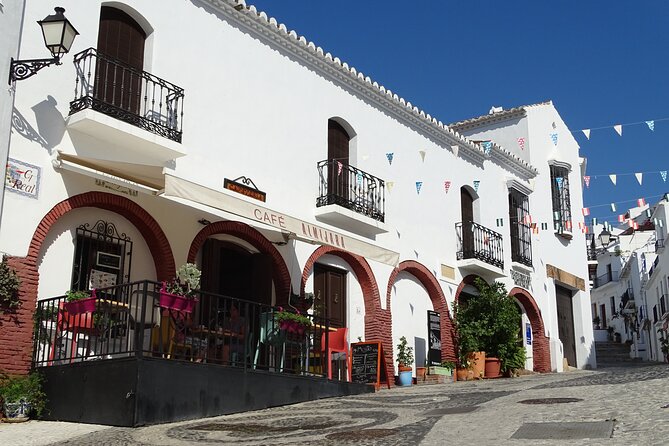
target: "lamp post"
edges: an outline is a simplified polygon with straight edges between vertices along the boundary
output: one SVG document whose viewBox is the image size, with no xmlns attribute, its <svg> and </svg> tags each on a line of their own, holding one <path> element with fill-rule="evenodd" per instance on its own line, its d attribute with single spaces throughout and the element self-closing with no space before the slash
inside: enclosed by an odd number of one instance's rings
<svg viewBox="0 0 669 446">
<path fill-rule="evenodd" d="M 69 21 L 64 15 L 65 9 L 61 7 L 55 7 L 55 13 L 46 17 L 42 20 L 37 22 L 41 27 L 45 45 L 51 53 L 53 57 L 44 59 L 35 59 L 17 60 L 11 59 L 9 77 L 8 81 L 10 85 L 15 81 L 27 79 L 35 74 L 44 67 L 54 64 L 59 65 L 61 56 L 69 52 L 75 37 L 79 34 Z"/>
<path fill-rule="evenodd" d="M 611 234 L 605 227 L 600 234 L 599 237 L 600 242 L 603 248 L 609 247 L 608 246 L 611 240 Z"/>
</svg>

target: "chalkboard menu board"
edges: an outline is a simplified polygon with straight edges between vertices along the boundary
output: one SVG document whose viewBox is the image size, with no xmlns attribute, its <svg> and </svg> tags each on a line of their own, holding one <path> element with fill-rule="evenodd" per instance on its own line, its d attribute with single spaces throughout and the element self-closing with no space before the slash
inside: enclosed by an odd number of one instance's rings
<svg viewBox="0 0 669 446">
<path fill-rule="evenodd" d="M 380 341 L 370 341 L 351 344 L 351 376 L 352 382 L 374 384 L 378 389 L 383 379 L 390 389 L 390 383 L 385 361 L 382 345 Z"/>
</svg>

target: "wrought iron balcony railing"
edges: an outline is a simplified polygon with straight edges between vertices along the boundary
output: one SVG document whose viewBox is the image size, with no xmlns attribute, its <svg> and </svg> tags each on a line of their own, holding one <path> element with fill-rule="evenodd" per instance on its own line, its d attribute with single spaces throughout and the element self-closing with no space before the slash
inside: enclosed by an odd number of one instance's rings
<svg viewBox="0 0 669 446">
<path fill-rule="evenodd" d="M 531 228 L 523 223 L 516 223 L 516 227 L 512 227 L 511 232 L 511 253 L 512 261 L 520 263 L 530 267 L 532 266 Z"/>
<path fill-rule="evenodd" d="M 597 259 L 597 255 L 598 251 L 594 248 L 590 246 L 588 246 L 586 247 L 587 253 L 587 260 L 592 260 L 596 261 Z"/>
<path fill-rule="evenodd" d="M 385 184 L 383 180 L 347 164 L 334 160 L 324 160 L 317 163 L 320 182 L 318 199 L 316 203 L 317 207 L 335 204 L 346 208 L 384 223 L 385 215 L 384 211 L 385 201 Z"/>
<path fill-rule="evenodd" d="M 74 56 L 74 62 L 77 74 L 75 89 L 75 98 L 70 104 L 70 115 L 82 110 L 89 108 L 169 139 L 180 143 L 182 139 L 182 126 L 184 90 L 177 86 L 154 75 L 137 69 L 99 52 L 92 47 Z"/>
<path fill-rule="evenodd" d="M 610 282 L 614 282 L 619 280 L 619 275 L 618 271 L 611 271 L 594 279 L 593 288 L 597 288 L 602 286 Z"/>
<path fill-rule="evenodd" d="M 471 222 L 460 222 L 456 224 L 456 230 L 458 242 L 457 260 L 470 259 L 477 259 L 500 268 L 504 269 L 503 244 L 502 235 L 477 223 Z"/>
</svg>

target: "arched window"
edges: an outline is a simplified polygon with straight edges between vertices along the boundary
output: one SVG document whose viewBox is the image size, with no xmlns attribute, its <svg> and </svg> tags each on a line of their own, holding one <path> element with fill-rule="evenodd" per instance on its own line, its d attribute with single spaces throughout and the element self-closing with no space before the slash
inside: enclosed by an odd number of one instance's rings
<svg viewBox="0 0 669 446">
<path fill-rule="evenodd" d="M 349 149 L 351 137 L 347 131 L 341 124 L 331 118 L 328 122 L 328 189 L 328 196 L 333 196 L 348 202 L 349 196 Z"/>
</svg>

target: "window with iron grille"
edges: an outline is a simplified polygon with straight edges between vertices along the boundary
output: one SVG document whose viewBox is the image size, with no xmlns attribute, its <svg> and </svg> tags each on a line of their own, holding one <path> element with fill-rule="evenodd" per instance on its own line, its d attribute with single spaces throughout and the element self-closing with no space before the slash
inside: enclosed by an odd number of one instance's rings
<svg viewBox="0 0 669 446">
<path fill-rule="evenodd" d="M 514 189 L 509 189 L 509 212 L 512 261 L 521 263 L 532 267 L 531 238 L 531 226 L 529 210 L 529 201 L 526 195 Z"/>
<path fill-rule="evenodd" d="M 665 296 L 663 295 L 660 299 L 660 311 L 661 315 L 664 315 L 666 312 L 666 305 Z"/>
<path fill-rule="evenodd" d="M 550 169 L 553 213 L 554 229 L 560 233 L 567 232 L 571 232 L 572 228 L 571 209 L 569 188 L 568 169 L 560 166 L 552 165 Z"/>
</svg>

